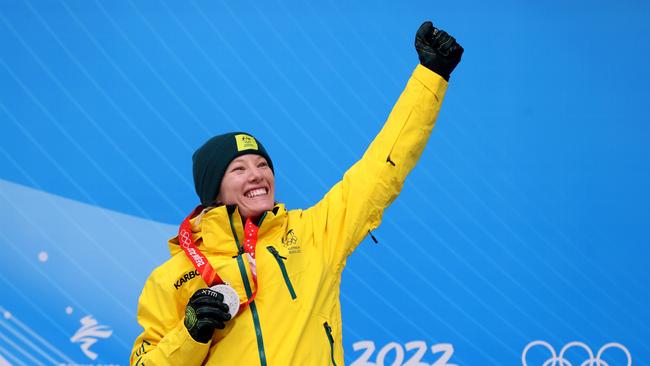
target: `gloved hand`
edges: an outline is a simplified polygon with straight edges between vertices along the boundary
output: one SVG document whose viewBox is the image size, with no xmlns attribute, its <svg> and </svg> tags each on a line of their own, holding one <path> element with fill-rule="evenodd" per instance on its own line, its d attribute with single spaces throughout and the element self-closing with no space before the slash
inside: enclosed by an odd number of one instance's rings
<svg viewBox="0 0 650 366">
<path fill-rule="evenodd" d="M 464 49 L 458 44 L 454 38 L 444 31 L 435 28 L 430 21 L 426 21 L 421 25 L 416 34 L 415 45 L 419 58 L 421 64 L 442 77 L 448 81 L 451 73 L 460 61 Z"/>
<path fill-rule="evenodd" d="M 224 329 L 226 321 L 230 320 L 231 317 L 229 313 L 228 305 L 223 303 L 224 296 L 218 292 L 208 288 L 203 288 L 195 292 L 190 299 L 186 307 L 184 324 L 192 338 L 196 341 L 201 343 L 205 343 L 209 342 L 213 335 L 214 329 Z"/>
</svg>

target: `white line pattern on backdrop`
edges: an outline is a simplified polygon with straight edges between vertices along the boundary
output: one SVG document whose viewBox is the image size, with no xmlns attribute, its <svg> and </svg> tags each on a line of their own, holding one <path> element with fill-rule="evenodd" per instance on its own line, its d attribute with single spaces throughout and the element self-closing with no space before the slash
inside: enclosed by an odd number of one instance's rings
<svg viewBox="0 0 650 366">
<path fill-rule="evenodd" d="M 128 37 L 122 32 L 121 35 L 136 53 L 140 59 L 143 61 L 150 71 L 163 86 L 165 89 L 183 109 L 197 124 L 206 134 L 210 134 L 209 130 L 199 118 L 174 90 L 146 59 L 142 54 L 138 48 L 133 45 Z M 68 14 L 83 31 L 86 36 L 90 39 L 93 44 L 120 75 L 131 88 L 143 98 L 145 97 L 140 90 L 125 73 L 123 69 L 119 66 L 102 45 L 85 26 L 79 18 L 75 14 L 65 1 L 60 1 L 61 5 L 65 8 Z M 188 145 L 187 149 L 190 151 L 191 149 Z M 119 33 L 122 29 L 117 29 Z M 156 110 L 155 113 L 160 114 Z"/>
<path fill-rule="evenodd" d="M 543 259 L 543 255 L 540 254 L 540 249 L 534 245 L 530 245 L 514 231 L 512 227 L 505 222 L 486 202 L 459 177 L 453 171 L 443 160 L 436 156 L 436 160 L 448 170 L 484 208 L 491 216 L 501 224 L 514 239 L 521 243 L 523 248 L 527 248 L 535 257 L 539 263 L 543 264 L 551 272 L 567 285 L 573 289 L 573 291 L 585 300 L 589 302 L 589 297 L 582 291 L 580 286 L 576 286 L 572 281 L 556 269 L 554 265 Z M 625 327 L 601 307 L 596 305 L 595 309 L 605 316 L 612 322 L 624 330 Z M 565 263 L 570 262 L 560 250 L 558 250 L 546 240 L 547 245 L 543 249 L 551 248 Z M 572 304 L 559 295 L 558 299 L 580 316 L 585 320 L 587 320 L 576 307 L 571 305 Z M 485 185 L 492 190 L 495 195 L 499 193 L 487 183 L 482 176 L 479 175 Z M 461 153 L 443 137 L 441 140 L 445 142 L 461 156 Z M 430 172 L 425 171 L 426 175 L 432 180 L 436 179 Z M 540 280 L 543 286 L 549 289 L 545 282 Z M 602 330 L 594 326 L 601 334 L 605 334 Z"/>
<path fill-rule="evenodd" d="M 4 286 L 12 291 L 24 301 L 24 304 L 28 306 L 48 322 L 63 336 L 67 337 L 68 333 L 64 330 L 62 326 L 55 321 L 54 318 L 43 310 L 16 287 L 6 278 L 0 273 L 0 286 Z M 43 339 L 39 339 L 40 336 L 36 334 L 31 334 L 35 332 L 28 328 L 14 317 L 11 318 L 20 329 L 38 340 L 47 347 L 53 349 L 51 345 L 46 345 L 48 342 Z M 67 362 L 69 361 L 66 355 L 57 353 L 57 355 Z M 50 335 L 51 337 L 55 337 L 55 335 Z M 72 363 L 71 359 L 68 363 Z M 60 351 L 56 350 L 55 353 Z"/>
<path fill-rule="evenodd" d="M 150 219 L 144 211 L 129 195 L 125 193 L 103 169 L 69 134 L 61 125 L 61 124 L 43 104 L 37 99 L 29 88 L 24 84 L 7 64 L 0 57 L 0 63 L 29 97 L 46 116 L 52 121 L 55 126 L 77 150 L 79 150 L 82 156 L 86 157 L 88 160 L 109 183 L 140 211 L 143 217 Z M 22 132 L 67 180 L 75 187 L 76 191 L 82 194 L 89 203 L 98 206 L 96 202 L 90 196 L 60 165 L 59 163 L 50 156 L 42 146 L 19 122 L 1 102 L 0 106 L 7 115 Z M 12 28 L 9 28 L 26 49 L 42 67 L 45 72 L 62 88 L 64 94 L 69 95 L 69 94 L 50 71 L 34 53 Z M 86 114 L 85 110 L 81 110 L 92 123 L 96 123 L 90 116 Z M 10 27 L 6 20 L 0 16 L 0 20 L 4 21 L 6 26 Z M 134 244 L 139 245 L 135 239 Z M 118 153 L 123 153 L 120 149 Z M 120 231 L 125 231 L 121 227 Z M 72 100 L 74 104 L 77 101 Z"/>
<path fill-rule="evenodd" d="M 63 360 L 72 364 L 72 360 L 51 344 L 17 319 L 15 316 L 11 315 L 0 322 L 1 325 L 15 336 L 15 339 L 20 340 L 25 344 L 29 346 L 40 354 L 50 362 L 57 363 L 54 358 L 59 357 L 59 360 Z M 35 342 L 34 342 L 25 335 L 29 335 L 46 348 L 40 348 Z M 9 323 L 10 322 L 18 326 L 23 333 L 13 328 Z M 0 306 L 0 312 L 7 313 L 4 307 Z M 46 349 L 56 354 L 56 356 L 50 355 L 46 350 Z"/>
<path fill-rule="evenodd" d="M 27 0 L 25 3 L 39 20 L 43 26 L 50 34 L 65 53 L 94 87 L 107 101 L 111 106 L 129 126 L 134 133 L 139 136 L 142 140 L 160 160 L 164 162 L 170 168 L 170 172 L 174 173 L 187 188 L 192 188 L 192 184 L 187 177 L 174 167 L 176 166 L 170 162 L 162 152 L 146 135 L 143 131 L 139 129 L 136 125 L 115 101 L 97 81 L 81 62 L 75 57 L 65 44 L 61 41 L 57 35 L 49 26 L 35 9 L 31 5 Z M 162 122 L 166 123 L 166 120 Z"/>
<path fill-rule="evenodd" d="M 86 243 L 92 243 L 105 257 L 110 259 L 122 272 L 127 274 L 134 283 L 138 283 L 134 276 L 119 262 L 115 259 L 113 255 L 98 242 L 94 235 L 92 235 L 84 229 L 82 225 L 75 220 L 63 209 L 58 205 L 52 197 L 48 195 L 47 198 L 47 203 L 51 204 L 67 221 L 72 229 L 76 229 L 81 235 L 87 239 Z M 3 148 L 0 152 L 29 180 L 35 187 L 42 190 L 39 184 L 34 181 Z M 16 123 L 18 123 L 1 102 L 0 103 L 0 108 Z M 108 221 L 114 223 L 119 227 L 119 225 L 109 216 L 104 214 Z M 32 222 L 28 215 L 24 215 L 26 221 Z M 67 253 L 63 252 L 66 258 L 70 258 Z M 130 236 L 127 231 L 123 230 L 122 231 Z M 43 230 L 39 227 L 38 231 L 43 232 Z M 134 243 L 138 242 L 134 239 L 132 239 Z M 11 202 L 9 197 L 5 198 Z M 62 251 L 58 247 L 57 250 Z M 19 208 L 19 205 L 14 206 Z"/>
<path fill-rule="evenodd" d="M 4 342 L 17 351 L 25 357 L 25 359 L 29 359 L 32 365 L 42 365 L 44 366 L 44 364 L 34 357 L 34 355 L 26 350 L 24 348 L 12 341 L 12 339 L 8 337 L 0 331 L 0 340 L 4 341 Z"/>
<path fill-rule="evenodd" d="M 71 263 L 95 285 L 97 289 L 99 289 L 106 294 L 107 297 L 113 300 L 128 314 L 135 318 L 135 312 L 128 307 L 114 296 L 114 294 L 107 290 L 105 286 L 97 279 L 88 272 L 87 269 L 76 260 L 70 256 L 70 254 L 60 248 L 54 246 L 60 255 Z M 56 241 L 52 239 L 50 235 L 41 228 L 38 223 L 31 219 L 25 210 L 19 207 L 20 205 L 11 200 L 4 192 L 0 191 L 0 194 L 5 201 L 9 203 L 13 210 L 21 216 L 24 221 L 33 227 L 35 232 L 37 233 L 49 243 L 56 243 Z M 51 197 L 46 196 L 54 208 L 55 206 L 70 223 L 76 223 L 66 213 L 65 211 L 60 209 L 52 199 Z M 99 244 L 95 242 L 92 236 L 75 224 L 76 228 L 90 240 L 88 242 L 95 243 L 98 248 Z M 106 257 L 111 259 L 116 260 L 109 256 Z"/>
<path fill-rule="evenodd" d="M 143 173 L 141 167 L 136 166 L 134 162 L 128 155 L 107 133 L 99 124 L 95 118 L 87 111 L 71 93 L 60 80 L 46 65 L 43 61 L 17 32 L 11 24 L 0 13 L 0 19 L 25 49 L 33 58 L 81 114 L 88 120 L 98 133 L 100 133 L 119 155 L 123 157 L 134 169 L 156 192 L 160 193 L 163 200 L 179 213 L 183 213 L 159 188 Z M 40 109 L 50 118 L 60 132 L 65 135 L 68 141 L 83 153 L 105 178 L 112 180 L 104 172 L 97 162 L 88 155 L 51 114 L 38 100 L 33 94 L 20 80 L 3 61 L 3 65 L 6 69 Z M 148 217 L 140 207 L 135 204 L 138 209 L 143 212 L 144 217 Z M 118 186 L 113 186 L 122 193 Z M 130 202 L 135 202 L 130 199 Z"/>
<path fill-rule="evenodd" d="M 27 365 L 6 349 L 4 347 L 0 346 L 0 366 L 10 366 L 14 365 L 27 366 Z M 3 355 L 10 359 L 15 363 L 10 363 L 5 357 L 4 359 L 2 355 Z"/>
<path fill-rule="evenodd" d="M 44 273 L 42 269 L 34 265 L 35 264 L 24 256 L 26 255 L 22 252 L 0 231 L 0 242 L 4 241 L 5 243 L 9 244 L 11 249 L 34 269 L 35 273 L 39 273 L 47 282 L 67 299 L 70 303 L 74 304 L 76 308 L 80 309 L 86 313 L 90 313 L 86 309 L 63 288 L 55 281 L 53 281 L 51 277 Z M 116 335 L 114 338 L 117 342 L 127 350 L 131 349 L 121 338 Z M 122 308 L 125 305 L 119 302 L 117 302 Z M 27 220 L 30 224 L 35 225 L 32 221 Z M 131 315 L 135 319 L 135 314 L 133 311 Z M 90 277 L 87 273 L 85 277 Z M 2 192 L 0 190 L 0 195 Z M 19 210 L 18 212 L 22 214 Z"/>
</svg>

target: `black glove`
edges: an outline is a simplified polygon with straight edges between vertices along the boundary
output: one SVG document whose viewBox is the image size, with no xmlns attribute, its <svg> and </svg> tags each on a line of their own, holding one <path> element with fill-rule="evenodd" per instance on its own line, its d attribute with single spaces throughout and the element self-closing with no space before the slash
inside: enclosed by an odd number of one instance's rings
<svg viewBox="0 0 650 366">
<path fill-rule="evenodd" d="M 460 61 L 464 49 L 458 44 L 454 38 L 444 31 L 435 28 L 430 21 L 426 21 L 421 25 L 416 34 L 415 45 L 419 58 L 421 64 L 432 71 L 436 73 L 448 81 L 451 73 Z"/>
<path fill-rule="evenodd" d="M 223 303 L 224 296 L 218 292 L 208 288 L 204 288 L 195 292 L 190 299 L 186 307 L 184 324 L 192 338 L 196 341 L 201 343 L 205 343 L 209 342 L 213 335 L 214 329 L 224 329 L 226 321 L 230 320 L 231 317 L 229 313 L 228 305 Z"/>
</svg>

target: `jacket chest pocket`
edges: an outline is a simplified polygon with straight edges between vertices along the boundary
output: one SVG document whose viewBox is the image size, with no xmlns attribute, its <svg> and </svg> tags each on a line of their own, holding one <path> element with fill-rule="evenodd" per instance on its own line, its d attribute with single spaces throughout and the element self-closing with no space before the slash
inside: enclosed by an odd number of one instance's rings
<svg viewBox="0 0 650 366">
<path fill-rule="evenodd" d="M 289 275 L 284 261 L 286 261 L 287 257 L 281 255 L 274 246 L 267 246 L 266 248 L 274 257 L 277 263 L 288 291 L 291 297 L 291 298 L 295 300 L 297 296 Z"/>
<path fill-rule="evenodd" d="M 289 296 L 292 301 L 300 298 L 300 290 L 302 279 L 301 275 L 308 264 L 304 253 L 289 250 L 281 244 L 266 244 L 257 250 L 258 256 L 263 252 L 263 262 L 259 263 L 258 270 L 260 285 L 263 288 L 275 288 L 275 292 L 284 292 L 285 296 Z M 257 257 L 258 261 L 262 258 Z M 281 289 L 275 287 L 281 287 Z"/>
</svg>

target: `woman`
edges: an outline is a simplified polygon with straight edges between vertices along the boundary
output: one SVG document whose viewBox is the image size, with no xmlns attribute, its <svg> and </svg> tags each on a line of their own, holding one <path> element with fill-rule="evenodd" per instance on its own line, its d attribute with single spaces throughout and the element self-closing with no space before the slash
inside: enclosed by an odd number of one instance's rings
<svg viewBox="0 0 650 366">
<path fill-rule="evenodd" d="M 214 137 L 196 151 L 193 157 L 194 182 L 202 204 L 181 224 L 178 236 L 168 241 L 172 257 L 149 276 L 139 300 L 138 319 L 144 330 L 135 343 L 131 358 L 131 365 L 343 365 L 342 329 L 339 296 L 341 274 L 348 256 L 368 233 L 380 224 L 383 211 L 397 196 L 408 173 L 416 163 L 427 141 L 440 108 L 450 74 L 460 60 L 463 50 L 450 35 L 425 22 L 417 32 L 415 44 L 420 61 L 384 126 L 363 156 L 325 196 L 320 202 L 307 210 L 289 210 L 274 201 L 274 176 L 272 160 L 260 142 L 247 133 L 231 133 Z"/>
</svg>

